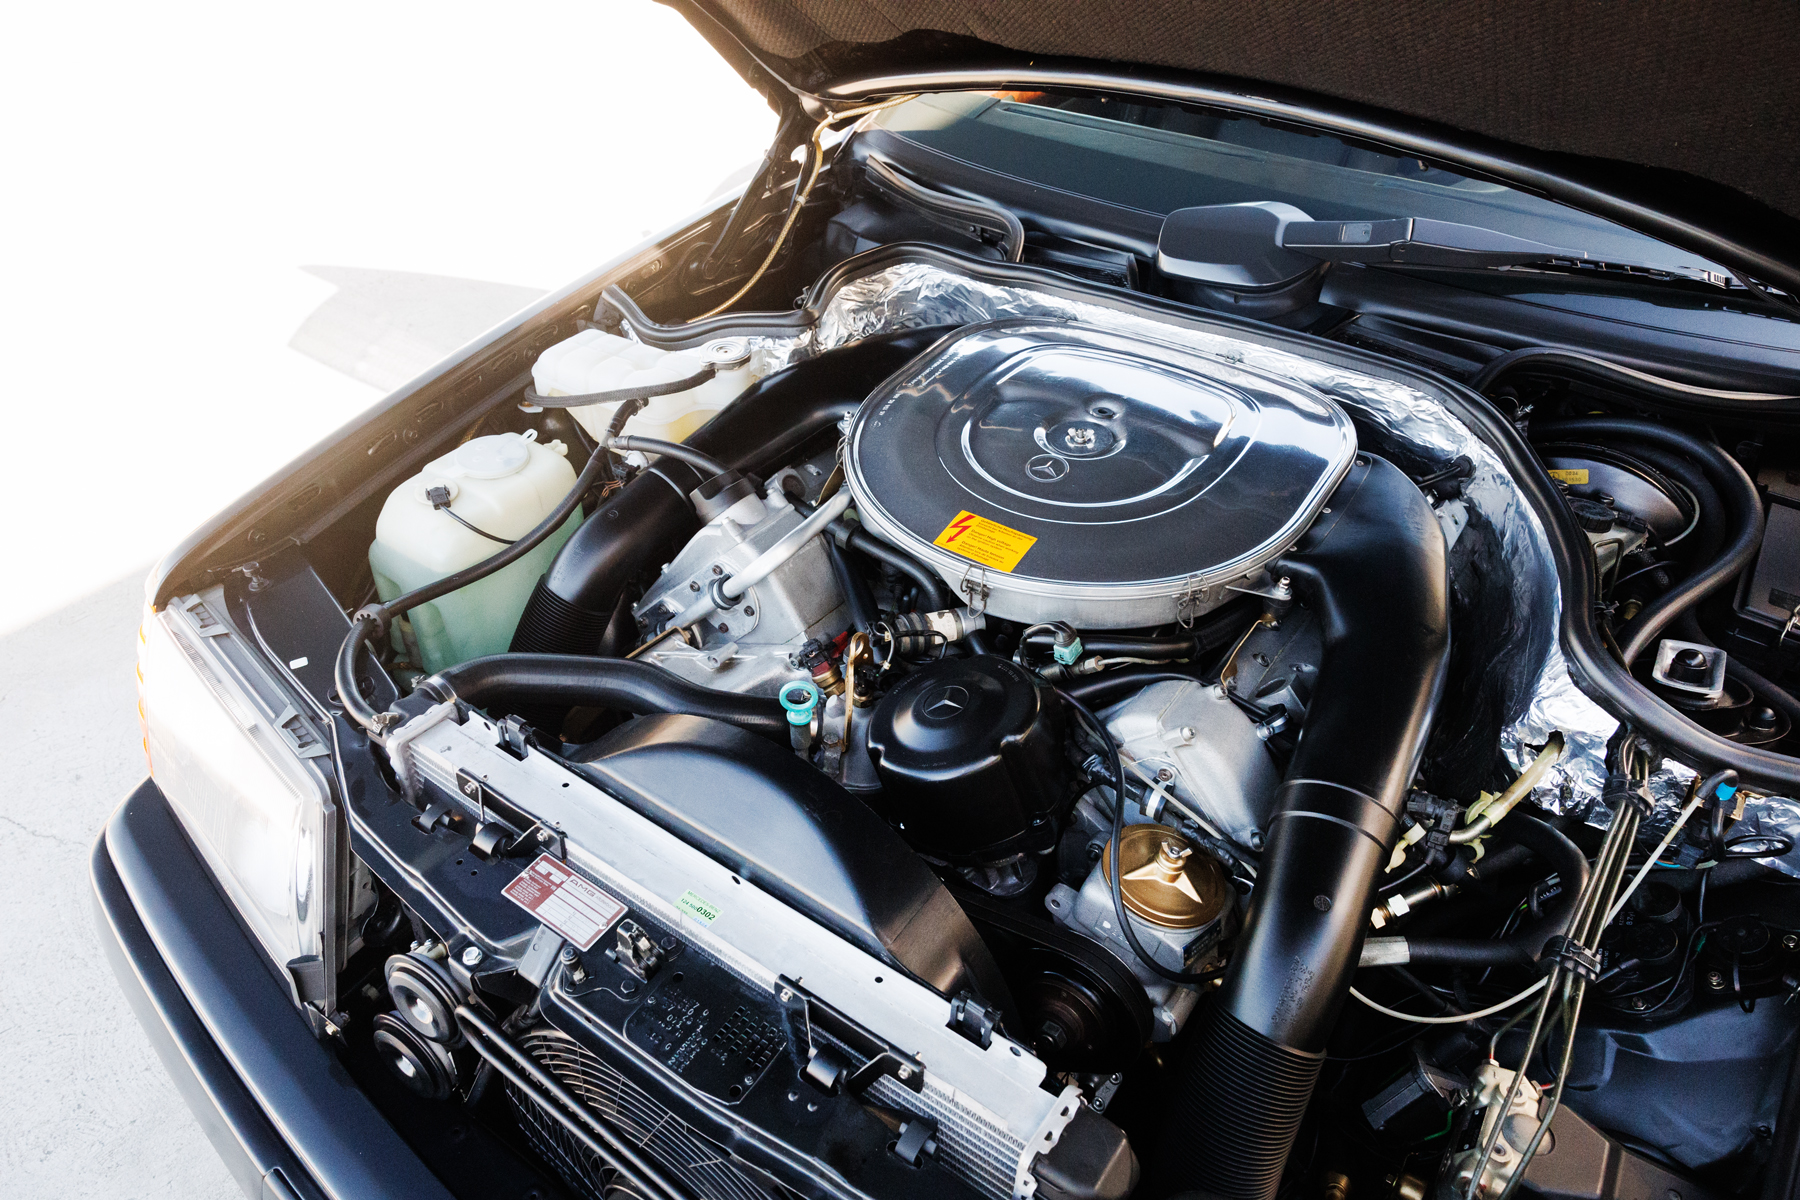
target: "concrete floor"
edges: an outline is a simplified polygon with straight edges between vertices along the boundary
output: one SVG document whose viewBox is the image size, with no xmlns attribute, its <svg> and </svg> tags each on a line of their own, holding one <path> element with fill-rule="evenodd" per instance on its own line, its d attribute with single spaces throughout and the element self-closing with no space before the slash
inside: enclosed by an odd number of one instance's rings
<svg viewBox="0 0 1800 1200">
<path fill-rule="evenodd" d="M 0 391 L 0 421 L 10 449 L 0 487 L 0 837 L 10 850 L 0 883 L 0 1196 L 10 1200 L 219 1200 L 239 1194 L 158 1062 L 102 958 L 90 917 L 86 859 L 110 812 L 145 773 L 135 713 L 134 642 L 148 565 L 191 528 L 382 395 L 548 288 L 576 277 L 701 203 L 758 156 L 774 125 L 767 108 L 672 11 L 644 0 L 532 0 L 505 12 L 474 0 L 319 0 L 305 15 L 204 0 L 154 12 L 116 0 L 22 13 L 0 58 L 0 103 L 9 112 L 8 165 L 35 185 L 0 194 L 0 223 L 17 230 L 0 299 L 0 347 L 11 367 Z"/>
<path fill-rule="evenodd" d="M 95 836 L 114 807 L 145 773 L 135 714 L 134 641 L 143 595 L 143 570 L 135 570 L 117 582 L 0 639 L 0 763 L 5 763 L 6 785 L 0 792 L 0 831 L 13 852 L 0 876 L 0 944 L 5 945 L 0 981 L 0 1047 L 8 1066 L 0 1091 L 0 1193 L 14 1200 L 77 1196 L 166 1197 L 220 1200 L 240 1194 L 157 1061 L 101 955 L 92 925 L 87 863 Z"/>
</svg>

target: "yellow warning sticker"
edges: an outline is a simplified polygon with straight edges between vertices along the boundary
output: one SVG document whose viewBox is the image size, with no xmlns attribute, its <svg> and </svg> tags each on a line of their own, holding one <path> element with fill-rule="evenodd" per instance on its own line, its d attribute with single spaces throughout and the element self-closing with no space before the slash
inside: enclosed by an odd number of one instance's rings
<svg viewBox="0 0 1800 1200">
<path fill-rule="evenodd" d="M 1589 470 L 1585 468 L 1577 469 L 1552 469 L 1547 472 L 1552 479 L 1568 485 L 1587 485 L 1589 481 Z"/>
<path fill-rule="evenodd" d="M 934 544 L 988 567 L 1010 573 L 1035 543 L 1035 537 L 967 511 L 961 511 L 935 540 Z"/>
</svg>

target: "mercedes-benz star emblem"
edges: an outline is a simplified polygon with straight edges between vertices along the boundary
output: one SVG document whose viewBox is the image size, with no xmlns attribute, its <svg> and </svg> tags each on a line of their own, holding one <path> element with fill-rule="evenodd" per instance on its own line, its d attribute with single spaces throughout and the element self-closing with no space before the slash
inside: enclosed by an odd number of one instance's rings
<svg viewBox="0 0 1800 1200">
<path fill-rule="evenodd" d="M 964 711 L 967 706 L 969 698 L 966 689 L 959 685 L 948 685 L 927 698 L 922 711 L 924 716 L 940 719 L 948 719 Z"/>
<path fill-rule="evenodd" d="M 1070 468 L 1067 460 L 1057 455 L 1045 453 L 1034 457 L 1026 464 L 1026 471 L 1029 476 L 1041 482 L 1054 482 L 1064 477 Z"/>
</svg>

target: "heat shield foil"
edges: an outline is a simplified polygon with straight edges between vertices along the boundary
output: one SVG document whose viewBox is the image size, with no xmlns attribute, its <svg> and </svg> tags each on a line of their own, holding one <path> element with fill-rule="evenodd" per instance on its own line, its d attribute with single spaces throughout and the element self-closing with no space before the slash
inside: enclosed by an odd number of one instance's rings
<svg viewBox="0 0 1800 1200">
<path fill-rule="evenodd" d="M 1193 318 L 1183 323 L 1031 288 L 992 283 L 932 262 L 899 262 L 844 281 L 822 304 L 816 325 L 796 338 L 754 338 L 754 352 L 772 369 L 880 334 L 939 325 L 965 325 L 1008 318 L 1058 319 L 1173 343 L 1227 363 L 1306 384 L 1340 403 L 1376 435 L 1367 448 L 1429 471 L 1466 456 L 1475 466 L 1463 499 L 1489 523 L 1500 541 L 1514 613 L 1523 624 L 1514 639 L 1533 652 L 1505 657 L 1489 685 L 1502 690 L 1500 746 L 1512 767 L 1522 771 L 1553 731 L 1562 731 L 1569 751 L 1534 793 L 1534 800 L 1552 813 L 1575 813 L 1604 828 L 1611 815 L 1600 802 L 1607 744 L 1619 722 L 1580 691 L 1571 677 L 1557 637 L 1561 613 L 1560 587 L 1543 526 L 1500 458 L 1425 385 L 1397 365 L 1392 375 L 1262 342 L 1237 328 Z M 1743 830 L 1800 837 L 1800 801 L 1756 796 L 1748 805 Z M 1670 762 L 1652 776 L 1649 788 L 1660 809 L 1649 824 L 1667 823 L 1694 776 L 1686 767 Z M 1800 877 L 1800 850 L 1772 863 Z"/>
</svg>

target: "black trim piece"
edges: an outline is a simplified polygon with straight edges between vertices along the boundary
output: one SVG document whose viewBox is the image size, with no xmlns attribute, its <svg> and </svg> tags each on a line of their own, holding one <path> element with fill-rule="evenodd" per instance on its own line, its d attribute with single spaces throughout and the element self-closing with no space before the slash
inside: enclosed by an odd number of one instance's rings
<svg viewBox="0 0 1800 1200">
<path fill-rule="evenodd" d="M 316 1041 L 190 844 L 160 790 L 148 779 L 115 812 L 97 848 L 92 865 L 96 902 L 121 985 L 148 997 L 139 1015 L 180 1086 L 187 1082 L 174 1063 L 184 1063 L 195 1083 L 183 1093 L 242 1184 L 246 1163 L 260 1191 L 267 1170 L 279 1167 L 296 1193 L 310 1198 L 450 1200 L 451 1195 L 355 1084 L 328 1047 Z"/>
<path fill-rule="evenodd" d="M 91 898 L 97 932 L 120 988 L 175 1086 L 233 1178 L 248 1195 L 258 1195 L 273 1172 L 281 1172 L 273 1193 L 314 1200 L 323 1196 L 232 1069 L 181 992 L 134 909 L 108 853 L 105 833 L 97 839 L 90 858 Z"/>
</svg>

